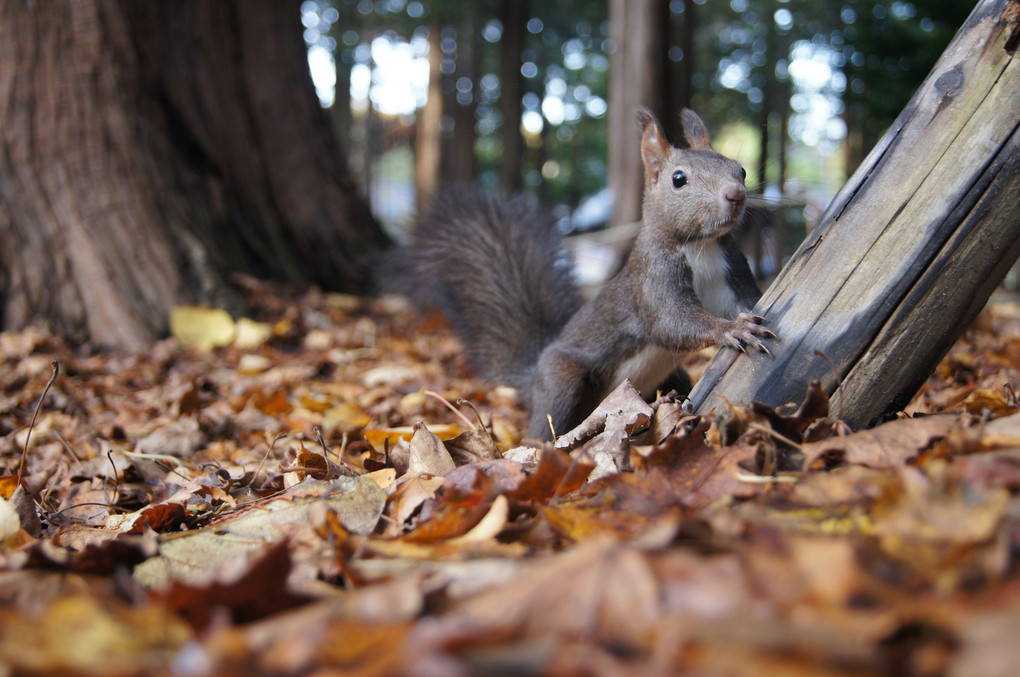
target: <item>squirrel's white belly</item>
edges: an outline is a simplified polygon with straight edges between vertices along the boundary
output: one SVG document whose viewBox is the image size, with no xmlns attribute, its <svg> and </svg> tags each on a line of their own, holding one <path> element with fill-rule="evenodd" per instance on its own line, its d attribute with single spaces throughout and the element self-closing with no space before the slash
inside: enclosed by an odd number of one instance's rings
<svg viewBox="0 0 1020 677">
<path fill-rule="evenodd" d="M 630 379 L 633 386 L 645 396 L 653 395 L 656 387 L 680 364 L 679 359 L 680 355 L 650 344 L 623 362 L 618 366 L 613 378 L 612 384 L 614 388 L 626 378 Z"/>
<path fill-rule="evenodd" d="M 714 316 L 732 320 L 739 312 L 739 301 L 727 279 L 728 268 L 723 251 L 717 239 L 708 239 L 695 242 L 684 246 L 683 250 L 688 263 L 692 270 L 694 289 L 704 309 Z"/>
<path fill-rule="evenodd" d="M 728 271 L 724 253 L 717 239 L 707 239 L 684 245 L 683 252 L 692 271 L 694 288 L 703 308 L 713 316 L 733 319 L 741 311 L 738 298 L 728 282 L 727 275 Z M 649 345 L 619 365 L 613 379 L 613 388 L 628 377 L 636 389 L 644 395 L 654 394 L 654 390 L 680 363 L 683 353 L 675 353 L 653 345 Z"/>
</svg>

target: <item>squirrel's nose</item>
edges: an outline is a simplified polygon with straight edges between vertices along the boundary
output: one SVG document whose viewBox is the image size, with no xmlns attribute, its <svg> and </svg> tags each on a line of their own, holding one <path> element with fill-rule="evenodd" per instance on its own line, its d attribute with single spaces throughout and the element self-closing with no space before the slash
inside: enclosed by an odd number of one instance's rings
<svg viewBox="0 0 1020 677">
<path fill-rule="evenodd" d="M 742 186 L 733 186 L 726 191 L 724 195 L 725 199 L 733 203 L 738 203 L 744 201 L 746 197 L 746 189 Z"/>
</svg>

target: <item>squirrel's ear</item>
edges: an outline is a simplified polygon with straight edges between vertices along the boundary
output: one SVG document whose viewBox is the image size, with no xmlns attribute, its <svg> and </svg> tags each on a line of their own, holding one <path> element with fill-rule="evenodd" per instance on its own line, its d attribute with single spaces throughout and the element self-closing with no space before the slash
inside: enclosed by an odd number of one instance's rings
<svg viewBox="0 0 1020 677">
<path fill-rule="evenodd" d="M 671 148 L 663 129 L 654 115 L 646 108 L 641 108 L 638 112 L 638 120 L 642 129 L 641 148 L 641 156 L 647 178 L 653 182 L 656 182 Z"/>
<path fill-rule="evenodd" d="M 712 147 L 707 128 L 701 118 L 691 109 L 684 108 L 681 113 L 681 120 L 682 128 L 686 142 L 691 149 L 708 149 Z"/>
</svg>

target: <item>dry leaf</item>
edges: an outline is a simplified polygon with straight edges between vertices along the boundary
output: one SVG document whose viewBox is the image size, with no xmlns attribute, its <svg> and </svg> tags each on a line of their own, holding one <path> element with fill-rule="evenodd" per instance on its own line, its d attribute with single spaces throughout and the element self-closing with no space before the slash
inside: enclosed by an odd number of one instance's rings
<svg viewBox="0 0 1020 677">
<path fill-rule="evenodd" d="M 406 475 L 411 476 L 429 475 L 434 476 L 443 476 L 455 469 L 455 464 L 449 453 L 438 436 L 430 432 L 424 424 L 415 424 L 415 430 L 410 442 L 410 454 L 409 463 Z"/>
<path fill-rule="evenodd" d="M 239 575 L 248 561 L 261 555 L 267 546 L 295 536 L 300 530 L 310 530 L 309 513 L 316 504 L 324 503 L 335 512 L 346 529 L 354 533 L 366 533 L 375 527 L 385 505 L 385 495 L 372 479 L 341 477 L 331 482 L 307 481 L 297 486 L 287 495 L 246 506 L 234 514 L 213 523 L 201 530 L 179 533 L 160 542 L 159 557 L 148 560 L 135 568 L 134 578 L 148 587 L 163 587 L 173 580 L 188 582 L 207 580 L 216 574 Z"/>
<path fill-rule="evenodd" d="M 195 347 L 208 350 L 217 347 L 229 346 L 237 337 L 237 326 L 230 314 L 221 309 L 215 309 L 202 306 L 177 306 L 171 311 L 170 322 L 171 335 L 184 347 Z"/>
</svg>

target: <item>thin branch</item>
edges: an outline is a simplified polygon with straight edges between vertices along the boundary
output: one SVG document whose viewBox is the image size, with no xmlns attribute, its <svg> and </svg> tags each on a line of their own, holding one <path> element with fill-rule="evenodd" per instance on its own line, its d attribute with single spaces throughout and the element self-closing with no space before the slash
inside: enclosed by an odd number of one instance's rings
<svg viewBox="0 0 1020 677">
<path fill-rule="evenodd" d="M 59 362 L 55 360 L 50 363 L 53 370 L 49 379 L 37 404 L 27 432 L 19 467 L 17 479 L 17 485 L 21 485 L 24 473 L 30 437 L 35 424 L 44 399 L 59 373 Z"/>
<path fill-rule="evenodd" d="M 436 399 L 450 409 L 456 416 L 462 420 L 468 429 L 472 429 L 473 425 L 469 419 L 443 396 L 436 392 L 427 389 L 424 394 Z"/>
</svg>

